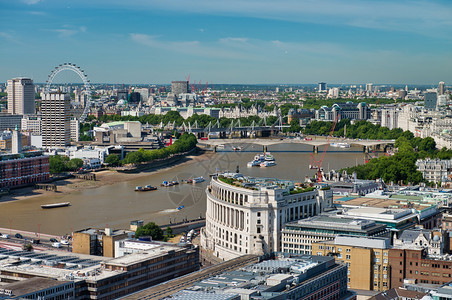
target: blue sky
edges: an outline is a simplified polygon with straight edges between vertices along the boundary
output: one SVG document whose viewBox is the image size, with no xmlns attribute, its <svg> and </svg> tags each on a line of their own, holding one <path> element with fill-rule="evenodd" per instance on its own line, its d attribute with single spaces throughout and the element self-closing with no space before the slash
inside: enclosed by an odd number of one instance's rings
<svg viewBox="0 0 452 300">
<path fill-rule="evenodd" d="M 36 82 L 44 82 L 52 69 L 59 64 L 66 62 L 75 63 L 83 68 L 92 82 L 127 83 L 168 83 L 172 80 L 182 80 L 190 74 L 192 80 L 217 83 L 279 83 L 298 84 L 325 81 L 331 83 L 367 83 L 435 84 L 442 79 L 448 85 L 452 80 L 452 1 L 362 0 L 289 0 L 285 1 L 253 0 L 127 0 L 0 0 L 0 82 L 18 76 L 29 76 Z M 78 82 L 74 74 L 63 74 L 55 80 Z"/>
</svg>

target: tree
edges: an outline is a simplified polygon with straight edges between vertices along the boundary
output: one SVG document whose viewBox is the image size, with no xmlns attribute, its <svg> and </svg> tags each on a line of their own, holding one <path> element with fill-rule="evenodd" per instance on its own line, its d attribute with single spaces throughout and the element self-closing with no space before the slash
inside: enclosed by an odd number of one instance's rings
<svg viewBox="0 0 452 300">
<path fill-rule="evenodd" d="M 50 173 L 54 173 L 53 174 L 57 173 L 61 173 L 66 171 L 67 169 L 67 165 L 66 165 L 69 160 L 69 158 L 64 156 L 57 155 L 53 155 L 49 157 L 49 163 Z"/>
<path fill-rule="evenodd" d="M 171 227 L 167 227 L 166 231 L 166 235 L 169 239 L 170 238 L 174 237 L 173 231 Z"/>
<path fill-rule="evenodd" d="M 151 236 L 153 240 L 162 240 L 163 238 L 163 231 L 158 225 L 153 222 L 150 222 L 145 225 L 141 227 L 138 228 L 135 233 L 135 237 L 146 236 Z"/>
<path fill-rule="evenodd" d="M 114 154 L 110 154 L 106 157 L 105 162 L 106 163 L 111 166 L 116 166 L 120 164 L 120 159 L 118 155 Z"/>
<path fill-rule="evenodd" d="M 27 243 L 23 245 L 22 248 L 24 251 L 32 251 L 33 249 L 33 247 L 31 243 Z"/>
<path fill-rule="evenodd" d="M 78 170 L 83 167 L 84 163 L 82 159 L 76 158 L 72 158 L 67 164 L 67 169 L 71 170 L 73 171 Z"/>
</svg>

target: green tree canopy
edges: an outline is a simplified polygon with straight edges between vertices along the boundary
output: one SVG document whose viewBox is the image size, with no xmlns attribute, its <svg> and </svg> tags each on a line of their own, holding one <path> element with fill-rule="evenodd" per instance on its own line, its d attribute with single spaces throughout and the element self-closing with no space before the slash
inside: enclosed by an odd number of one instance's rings
<svg viewBox="0 0 452 300">
<path fill-rule="evenodd" d="M 151 236 L 153 240 L 162 240 L 163 238 L 163 231 L 158 225 L 153 222 L 150 222 L 145 225 L 141 227 L 138 228 L 135 233 L 135 237 L 146 236 Z"/>
</svg>

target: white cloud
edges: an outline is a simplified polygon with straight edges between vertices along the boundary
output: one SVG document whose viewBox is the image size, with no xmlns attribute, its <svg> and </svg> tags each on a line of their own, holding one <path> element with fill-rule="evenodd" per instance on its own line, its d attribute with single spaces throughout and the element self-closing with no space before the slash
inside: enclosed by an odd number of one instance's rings
<svg viewBox="0 0 452 300">
<path fill-rule="evenodd" d="M 22 42 L 16 37 L 14 33 L 2 32 L 0 32 L 0 38 L 2 38 L 8 41 L 9 42 L 17 44 L 22 45 Z"/>
<path fill-rule="evenodd" d="M 75 35 L 80 33 L 84 33 L 87 31 L 87 27 L 86 26 L 74 27 L 66 24 L 62 26 L 64 28 L 52 29 L 49 31 L 57 33 L 59 38 L 69 38 L 75 36 Z"/>
<path fill-rule="evenodd" d="M 256 18 L 281 20 L 300 23 L 308 23 L 347 26 L 390 31 L 408 32 L 426 35 L 445 36 L 445 33 L 452 33 L 452 5 L 438 1 L 416 0 L 401 0 L 397 1 L 389 0 L 287 0 L 276 1 L 272 0 L 230 0 L 226 1 L 220 0 L 174 0 L 170 1 L 152 0 L 137 0 L 130 3 L 117 0 L 108 0 L 109 5 L 114 4 L 118 6 L 134 6 L 140 9 L 158 9 L 179 12 L 228 16 L 240 16 Z"/>
<path fill-rule="evenodd" d="M 29 5 L 34 5 L 42 1 L 40 0 L 22 0 L 23 2 Z"/>
</svg>

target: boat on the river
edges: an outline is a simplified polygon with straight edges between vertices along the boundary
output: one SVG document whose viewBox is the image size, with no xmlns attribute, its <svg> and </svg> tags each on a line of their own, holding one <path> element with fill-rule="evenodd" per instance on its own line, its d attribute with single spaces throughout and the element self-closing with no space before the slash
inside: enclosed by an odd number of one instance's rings
<svg viewBox="0 0 452 300">
<path fill-rule="evenodd" d="M 343 148 L 349 148 L 351 147 L 350 144 L 346 143 L 330 143 L 330 146 L 334 147 Z"/>
<path fill-rule="evenodd" d="M 62 207 L 70 206 L 70 202 L 65 202 L 61 203 L 57 203 L 41 205 L 41 208 L 46 209 Z"/>
<path fill-rule="evenodd" d="M 203 182 L 204 181 L 206 180 L 202 177 L 204 176 L 199 176 L 201 177 L 196 177 L 192 179 L 192 183 L 194 184 Z"/>
<path fill-rule="evenodd" d="M 260 166 L 261 167 L 266 167 L 275 166 L 276 164 L 276 162 L 272 161 L 265 161 L 261 163 Z"/>
<path fill-rule="evenodd" d="M 157 187 L 149 186 L 151 185 L 146 185 L 145 187 L 137 186 L 135 189 L 135 191 L 140 192 L 146 191 L 150 191 L 157 190 Z"/>
<path fill-rule="evenodd" d="M 176 185 L 180 184 L 179 183 L 178 181 L 163 181 L 161 185 L 163 187 L 170 187 Z"/>
<path fill-rule="evenodd" d="M 183 204 L 182 206 L 177 207 L 177 210 L 180 210 L 184 208 Z"/>
</svg>

